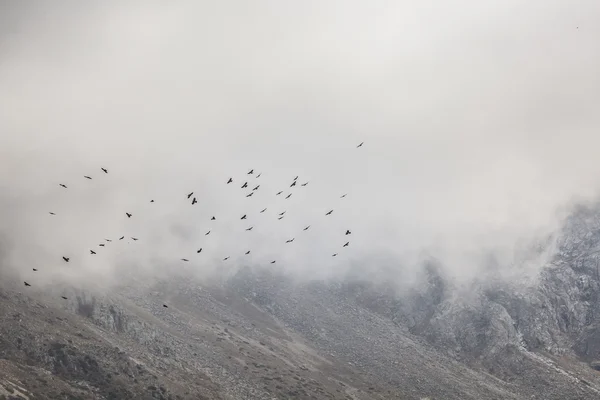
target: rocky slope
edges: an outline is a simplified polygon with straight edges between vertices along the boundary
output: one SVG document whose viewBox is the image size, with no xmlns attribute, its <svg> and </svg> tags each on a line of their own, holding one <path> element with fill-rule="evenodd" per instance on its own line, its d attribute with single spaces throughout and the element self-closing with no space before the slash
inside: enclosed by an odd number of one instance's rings
<svg viewBox="0 0 600 400">
<path fill-rule="evenodd" d="M 600 359 L 600 214 L 596 208 L 580 208 L 571 216 L 557 242 L 558 251 L 534 283 L 518 283 L 489 278 L 472 286 L 465 297 L 443 273 L 442 267 L 426 266 L 427 285 L 400 294 L 392 288 L 361 281 L 347 281 L 299 283 L 270 270 L 243 269 L 226 281 L 197 284 L 192 279 L 174 278 L 166 282 L 136 282 L 107 293 L 66 289 L 69 299 L 63 301 L 54 293 L 35 288 L 21 288 L 20 283 L 4 277 L 0 294 L 0 398 L 55 399 L 530 399 L 600 399 L 600 373 L 593 368 Z M 166 300 L 170 308 L 161 307 Z"/>
</svg>

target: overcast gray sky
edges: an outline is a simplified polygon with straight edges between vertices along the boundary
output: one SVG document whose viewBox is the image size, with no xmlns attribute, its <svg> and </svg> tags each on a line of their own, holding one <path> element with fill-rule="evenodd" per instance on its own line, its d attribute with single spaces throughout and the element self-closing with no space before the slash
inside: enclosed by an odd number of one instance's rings
<svg viewBox="0 0 600 400">
<path fill-rule="evenodd" d="M 276 267 L 310 277 L 341 273 L 353 268 L 371 272 L 383 266 L 402 275 L 425 253 L 440 257 L 454 275 L 473 275 L 489 250 L 508 263 L 516 245 L 556 226 L 558 210 L 575 201 L 595 198 L 600 183 L 600 45 L 600 3 L 594 0 L 412 1 L 280 1 L 189 1 L 92 4 L 88 2 L 0 2 L 0 179 L 5 265 L 27 272 L 33 264 L 47 271 L 89 276 L 137 266 L 167 272 L 185 268 L 209 271 L 278 260 Z M 112 243 L 93 257 L 88 254 L 105 238 L 115 239 L 122 235 L 141 237 L 137 243 Z M 262 186 L 250 199 L 240 187 L 250 167 L 263 175 L 248 184 Z M 295 188 L 290 200 L 274 194 L 287 188 L 296 175 L 309 186 Z M 193 208 L 184 196 L 194 190 L 200 202 Z M 342 250 L 346 229 L 352 230 L 349 247 Z M 61 255 L 71 255 L 71 263 L 63 264 Z M 286 210 L 285 219 L 277 221 L 277 213 Z M 231 175 L 236 183 L 224 185 Z"/>
</svg>

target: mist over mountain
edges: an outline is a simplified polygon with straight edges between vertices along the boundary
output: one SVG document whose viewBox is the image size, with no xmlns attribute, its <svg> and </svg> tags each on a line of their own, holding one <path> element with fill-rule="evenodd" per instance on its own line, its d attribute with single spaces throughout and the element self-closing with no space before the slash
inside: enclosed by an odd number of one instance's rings
<svg viewBox="0 0 600 400">
<path fill-rule="evenodd" d="M 600 6 L 591 0 L 574 4 L 561 0 L 520 2 L 490 1 L 477 3 L 309 2 L 146 2 L 139 4 L 60 2 L 5 3 L 0 5 L 0 330 L 0 397 L 47 398 L 316 398 L 544 399 L 599 398 L 600 381 L 593 367 L 600 358 L 598 307 L 598 225 L 600 82 L 600 29 L 596 23 Z"/>
</svg>

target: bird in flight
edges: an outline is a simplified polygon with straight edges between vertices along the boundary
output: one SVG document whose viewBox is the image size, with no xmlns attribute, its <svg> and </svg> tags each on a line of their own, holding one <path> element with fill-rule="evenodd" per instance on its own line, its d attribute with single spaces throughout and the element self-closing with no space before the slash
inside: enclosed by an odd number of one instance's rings
<svg viewBox="0 0 600 400">
<path fill-rule="evenodd" d="M 254 193 L 255 192 L 251 192 L 247 195 L 245 196 L 247 197 L 251 197 Z"/>
<path fill-rule="evenodd" d="M 127 212 L 126 213 L 127 217 L 130 218 L 131 218 L 132 214 Z"/>
<path fill-rule="evenodd" d="M 247 219 L 245 218 L 247 217 L 245 213 L 241 218 L 241 220 Z"/>
<path fill-rule="evenodd" d="M 361 142 L 357 147 L 358 148 L 362 147 L 364 143 L 365 142 Z"/>
<path fill-rule="evenodd" d="M 351 233 L 351 231 L 349 230 L 347 230 L 345 234 L 346 235 L 352 234 Z"/>
<path fill-rule="evenodd" d="M 325 215 L 329 215 L 332 214 L 333 210 L 330 210 L 330 211 L 325 214 Z"/>
<path fill-rule="evenodd" d="M 123 240 L 124 238 L 124 236 L 123 236 L 119 238 L 119 240 Z"/>
<path fill-rule="evenodd" d="M 197 253 L 201 253 L 202 252 L 202 248 L 201 248 L 197 250 Z"/>
<path fill-rule="evenodd" d="M 246 231 L 251 231 L 253 228 L 253 226 L 252 226 L 248 228 L 247 227 Z"/>
<path fill-rule="evenodd" d="M 165 308 L 167 308 L 169 307 L 165 304 L 163 304 L 164 309 Z"/>
<path fill-rule="evenodd" d="M 285 214 L 287 212 L 285 211 L 281 213 L 278 214 L 281 216 Z"/>
<path fill-rule="evenodd" d="M 262 210 L 261 209 L 260 213 L 263 213 L 268 209 L 266 208 Z"/>
<path fill-rule="evenodd" d="M 153 199 L 149 202 L 154 203 L 154 200 Z"/>
<path fill-rule="evenodd" d="M 92 178 L 88 176 L 84 176 L 84 178 L 91 180 Z"/>
<path fill-rule="evenodd" d="M 108 173 L 108 170 L 105 168 L 101 168 L 101 169 L 104 173 Z"/>
<path fill-rule="evenodd" d="M 209 235 L 211 233 L 210 229 L 205 235 Z"/>
<path fill-rule="evenodd" d="M 279 218 L 278 216 L 278 220 L 280 220 L 284 218 L 284 216 L 280 216 Z"/>
<path fill-rule="evenodd" d="M 292 194 L 291 192 L 288 196 L 287 195 L 285 199 L 287 199 L 291 197 L 292 195 Z"/>
<path fill-rule="evenodd" d="M 69 262 L 70 258 L 66 257 L 62 256 L 64 257 L 62 257 L 65 262 Z"/>
<path fill-rule="evenodd" d="M 250 250 L 249 250 L 244 254 L 246 255 L 250 254 Z"/>
<path fill-rule="evenodd" d="M 334 257 L 338 255 L 339 254 L 335 253 L 331 256 Z"/>
<path fill-rule="evenodd" d="M 348 247 L 349 243 L 350 242 L 346 242 L 343 246 L 344 247 Z"/>
<path fill-rule="evenodd" d="M 340 197 L 340 198 L 344 198 L 348 195 L 346 194 L 345 194 Z"/>
<path fill-rule="evenodd" d="M 25 281 L 24 280 L 24 284 L 27 288 L 27 286 L 32 286 L 30 284 Z"/>
<path fill-rule="evenodd" d="M 260 177 L 262 173 L 260 173 L 255 177 L 258 178 Z"/>
<path fill-rule="evenodd" d="M 95 251 L 91 250 L 90 249 L 90 254 L 93 255 L 97 254 L 96 253 Z"/>
<path fill-rule="evenodd" d="M 242 186 L 241 188 L 246 188 L 248 186 L 248 182 L 245 182 Z"/>
<path fill-rule="evenodd" d="M 39 271 L 35 268 L 33 268 L 33 271 L 35 272 Z"/>
<path fill-rule="evenodd" d="M 277 196 L 283 193 L 283 191 L 281 191 L 276 194 Z"/>
<path fill-rule="evenodd" d="M 310 224 L 309 226 L 306 226 L 303 230 L 305 231 L 309 229 L 310 228 Z"/>
<path fill-rule="evenodd" d="M 67 188 L 67 186 L 63 184 L 59 184 L 61 187 L 66 188 Z"/>
<path fill-rule="evenodd" d="M 254 189 L 253 187 L 253 191 L 259 190 L 257 189 L 261 186 L 259 185 L 257 185 Z"/>
<path fill-rule="evenodd" d="M 109 239 L 105 239 L 105 241 L 110 242 L 111 242 L 113 241 Z"/>
<path fill-rule="evenodd" d="M 190 260 L 183 258 L 182 257 L 181 261 L 187 262 Z"/>
<path fill-rule="evenodd" d="M 246 174 L 253 174 L 254 172 L 254 170 L 252 169 Z"/>
<path fill-rule="evenodd" d="M 289 186 L 292 187 L 296 186 L 297 181 L 295 179 L 292 184 Z"/>
<path fill-rule="evenodd" d="M 301 186 L 307 186 L 309 182 L 304 182 L 306 183 L 301 184 Z"/>
<path fill-rule="evenodd" d="M 67 300 L 69 299 L 65 296 L 61 296 L 62 299 Z"/>
<path fill-rule="evenodd" d="M 197 203 L 196 197 L 194 197 L 191 204 L 193 205 Z"/>
<path fill-rule="evenodd" d="M 49 212 L 50 215 L 57 215 L 53 212 Z"/>
<path fill-rule="evenodd" d="M 297 180 L 299 176 L 296 176 L 294 179 L 295 182 Z"/>
<path fill-rule="evenodd" d="M 286 242 L 286 243 L 290 243 L 294 241 L 295 238 L 291 238 L 293 239 L 288 239 Z"/>
<path fill-rule="evenodd" d="M 213 216 L 212 215 L 211 220 L 216 220 L 215 216 Z"/>
<path fill-rule="evenodd" d="M 132 240 L 137 241 L 138 239 L 139 238 L 131 237 Z"/>
<path fill-rule="evenodd" d="M 102 243 L 98 245 L 101 247 L 105 247 L 105 244 Z"/>
<path fill-rule="evenodd" d="M 228 256 L 224 258 L 223 261 L 225 261 L 229 259 L 229 256 Z"/>
<path fill-rule="evenodd" d="M 227 184 L 229 184 L 233 182 L 233 178 L 232 180 L 231 176 L 227 182 Z"/>
<path fill-rule="evenodd" d="M 271 265 L 272 264 L 276 263 L 276 260 L 272 260 L 274 261 L 271 261 Z"/>
<path fill-rule="evenodd" d="M 192 192 L 188 194 L 187 197 L 188 199 L 192 196 L 194 192 Z"/>
</svg>

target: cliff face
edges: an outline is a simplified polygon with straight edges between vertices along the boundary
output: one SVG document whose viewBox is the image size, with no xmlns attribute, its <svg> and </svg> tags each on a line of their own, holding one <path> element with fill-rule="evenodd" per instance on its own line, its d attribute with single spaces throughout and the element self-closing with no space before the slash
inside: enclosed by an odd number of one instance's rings
<svg viewBox="0 0 600 400">
<path fill-rule="evenodd" d="M 226 282 L 199 285 L 188 279 L 173 279 L 168 282 L 147 284 L 138 281 L 106 295 L 70 289 L 69 300 L 61 301 L 48 291 L 14 289 L 6 279 L 0 292 L 0 398 L 124 399 L 259 399 L 302 398 L 359 399 L 600 399 L 600 366 L 593 362 L 600 359 L 600 272 L 600 214 L 596 209 L 580 208 L 568 220 L 556 242 L 559 250 L 535 282 L 526 284 L 499 279 L 485 279 L 462 292 L 433 263 L 425 268 L 427 283 L 401 295 L 390 287 L 355 281 L 296 283 L 276 273 L 245 268 Z M 164 299 L 170 308 L 161 307 Z"/>
</svg>

